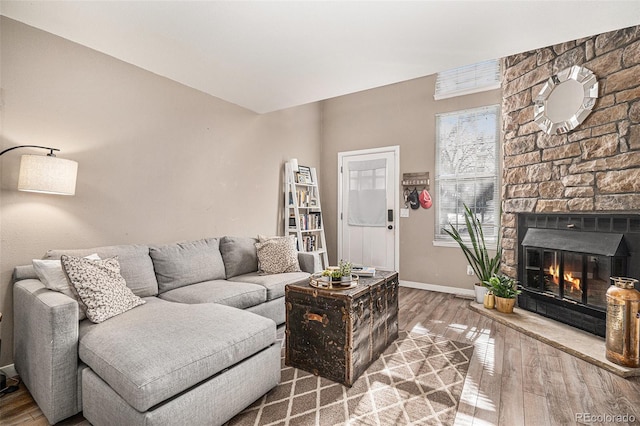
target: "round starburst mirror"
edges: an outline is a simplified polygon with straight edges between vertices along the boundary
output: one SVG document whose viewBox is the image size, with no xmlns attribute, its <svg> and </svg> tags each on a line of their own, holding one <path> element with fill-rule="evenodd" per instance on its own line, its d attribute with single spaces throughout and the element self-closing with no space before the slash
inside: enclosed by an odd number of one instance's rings
<svg viewBox="0 0 640 426">
<path fill-rule="evenodd" d="M 585 67 L 577 66 L 572 66 L 549 78 L 534 101 L 534 121 L 548 134 L 564 134 L 574 129 L 584 121 L 591 112 L 598 96 L 598 82 L 594 73 Z"/>
</svg>

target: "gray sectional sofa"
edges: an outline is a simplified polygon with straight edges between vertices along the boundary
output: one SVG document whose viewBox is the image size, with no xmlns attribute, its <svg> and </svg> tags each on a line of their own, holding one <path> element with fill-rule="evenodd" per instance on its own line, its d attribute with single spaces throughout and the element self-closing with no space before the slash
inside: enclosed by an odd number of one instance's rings
<svg viewBox="0 0 640 426">
<path fill-rule="evenodd" d="M 284 288 L 286 284 L 304 280 L 319 267 L 319 259 L 310 253 L 297 253 L 302 272 L 265 275 L 259 272 L 254 238 L 222 237 L 161 246 L 125 245 L 76 250 L 49 251 L 44 259 L 59 259 L 62 255 L 81 256 L 97 253 L 102 259 L 118 256 L 121 274 L 134 294 L 144 299 L 144 304 L 97 324 L 79 318 L 78 302 L 64 294 L 45 288 L 31 265 L 18 267 L 14 270 L 14 356 L 16 369 L 49 422 L 55 423 L 81 411 L 92 424 L 147 425 L 222 424 L 278 384 L 280 377 L 280 348 L 276 341 L 276 325 L 285 322 Z"/>
</svg>

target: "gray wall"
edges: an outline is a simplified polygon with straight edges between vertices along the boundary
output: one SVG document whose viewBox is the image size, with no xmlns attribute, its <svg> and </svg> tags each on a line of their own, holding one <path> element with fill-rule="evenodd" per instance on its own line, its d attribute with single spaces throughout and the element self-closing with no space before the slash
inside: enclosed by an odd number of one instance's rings
<svg viewBox="0 0 640 426">
<path fill-rule="evenodd" d="M 259 115 L 79 45 L 9 19 L 1 17 L 1 91 L 2 148 L 24 144 L 35 144 L 57 147 L 62 150 L 59 156 L 79 161 L 77 189 L 75 197 L 55 196 L 16 191 L 20 154 L 44 151 L 16 150 L 0 158 L 1 177 L 0 311 L 3 315 L 0 366 L 12 363 L 12 305 L 11 274 L 14 266 L 28 263 L 53 248 L 78 248 L 120 243 L 162 243 L 210 236 L 275 234 L 281 231 L 282 189 L 282 163 L 288 158 L 297 156 L 302 164 L 318 167 L 320 158 L 320 106 L 315 104 L 263 115 Z"/>
<path fill-rule="evenodd" d="M 327 235 L 330 258 L 335 264 L 337 249 L 337 197 L 338 185 L 337 156 L 339 152 L 396 145 L 400 145 L 400 173 L 429 172 L 431 177 L 431 190 L 434 206 L 429 209 L 411 210 L 409 218 L 400 218 L 400 279 L 420 283 L 461 288 L 472 291 L 475 279 L 466 275 L 466 260 L 458 247 L 437 247 L 433 246 L 435 223 L 435 207 L 439 201 L 433 187 L 433 178 L 435 171 L 435 114 L 486 105 L 501 104 L 501 90 L 434 101 L 435 75 L 430 76 L 323 101 L 323 116 L 322 175 L 321 180 L 324 221 L 330 231 Z M 405 204 L 401 197 L 401 205 Z"/>
</svg>

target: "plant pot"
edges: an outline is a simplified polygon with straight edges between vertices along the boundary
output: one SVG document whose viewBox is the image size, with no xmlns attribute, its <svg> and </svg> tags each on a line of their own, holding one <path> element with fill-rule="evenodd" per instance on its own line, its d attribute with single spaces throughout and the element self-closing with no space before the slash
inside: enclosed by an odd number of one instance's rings
<svg viewBox="0 0 640 426">
<path fill-rule="evenodd" d="M 485 294 L 488 292 L 488 288 L 478 283 L 477 282 L 474 286 L 476 302 L 479 303 L 483 303 Z"/>
<path fill-rule="evenodd" d="M 486 309 L 494 309 L 495 305 L 495 297 L 493 293 L 488 292 L 484 295 L 484 299 L 483 304 Z"/>
<path fill-rule="evenodd" d="M 495 307 L 498 312 L 505 313 L 513 313 L 513 311 L 516 299 L 514 298 L 504 298 L 495 296 Z"/>
</svg>

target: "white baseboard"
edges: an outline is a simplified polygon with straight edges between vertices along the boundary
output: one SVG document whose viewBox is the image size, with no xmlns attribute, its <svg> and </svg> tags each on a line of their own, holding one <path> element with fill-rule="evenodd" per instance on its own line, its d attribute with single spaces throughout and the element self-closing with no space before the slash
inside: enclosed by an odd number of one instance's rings
<svg viewBox="0 0 640 426">
<path fill-rule="evenodd" d="M 475 293 L 473 289 L 464 289 L 456 287 L 444 286 L 403 280 L 399 280 L 400 286 L 425 290 L 458 295 L 473 298 L 475 298 Z"/>
<path fill-rule="evenodd" d="M 17 376 L 17 373 L 15 369 L 14 364 L 10 364 L 0 368 L 0 372 L 2 372 L 7 377 L 13 377 Z"/>
</svg>

